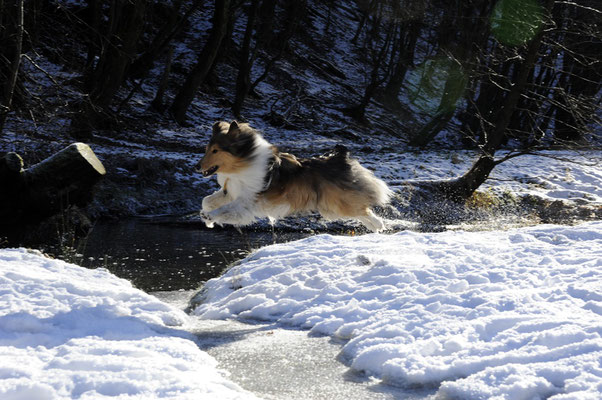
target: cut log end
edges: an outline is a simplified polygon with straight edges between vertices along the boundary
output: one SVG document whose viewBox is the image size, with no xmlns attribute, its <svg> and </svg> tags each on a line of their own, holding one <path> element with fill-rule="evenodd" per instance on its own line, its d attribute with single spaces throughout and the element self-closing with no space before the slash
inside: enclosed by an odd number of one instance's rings
<svg viewBox="0 0 602 400">
<path fill-rule="evenodd" d="M 0 168 L 10 173 L 18 173 L 22 172 L 24 164 L 23 160 L 19 154 L 12 152 L 7 152 L 0 160 Z"/>
<path fill-rule="evenodd" d="M 69 147 L 75 147 L 79 153 L 90 165 L 94 170 L 98 172 L 99 175 L 105 175 L 106 173 L 105 167 L 103 165 L 89 146 L 84 143 L 78 142 L 70 145 Z"/>
<path fill-rule="evenodd" d="M 31 183 L 34 181 L 53 181 L 52 186 L 57 188 L 69 185 L 73 182 L 95 181 L 107 173 L 105 168 L 89 146 L 83 143 L 78 142 L 72 144 L 39 163 L 31 167 L 24 171 L 25 179 Z"/>
<path fill-rule="evenodd" d="M 19 154 L 11 152 L 0 156 L 0 181 L 16 179 L 23 170 L 23 160 Z"/>
</svg>

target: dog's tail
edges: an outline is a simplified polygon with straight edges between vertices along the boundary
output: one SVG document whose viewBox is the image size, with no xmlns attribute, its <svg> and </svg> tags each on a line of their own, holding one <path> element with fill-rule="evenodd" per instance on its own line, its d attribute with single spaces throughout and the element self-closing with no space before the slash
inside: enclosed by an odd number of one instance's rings
<svg viewBox="0 0 602 400">
<path fill-rule="evenodd" d="M 361 192 L 366 193 L 372 206 L 383 206 L 389 203 L 394 193 L 393 192 L 384 181 L 376 177 L 373 172 L 364 167 L 356 160 L 349 157 L 349 151 L 343 145 L 341 149 L 335 149 L 337 153 L 345 157 L 350 167 L 352 180 Z"/>
<path fill-rule="evenodd" d="M 393 195 L 393 192 L 384 181 L 378 178 L 370 171 L 362 166 L 358 163 L 356 163 L 356 167 L 351 167 L 354 171 L 354 176 L 357 180 L 363 191 L 368 194 L 372 206 L 383 206 L 389 203 Z"/>
<path fill-rule="evenodd" d="M 385 182 L 378 178 L 369 170 L 364 167 L 355 159 L 351 157 L 350 152 L 347 147 L 340 145 L 336 145 L 334 149 L 322 157 L 326 162 L 325 170 L 322 171 L 323 178 L 338 185 L 346 190 L 350 190 L 361 193 L 366 198 L 366 202 L 371 206 L 384 206 L 389 202 L 393 194 Z"/>
</svg>

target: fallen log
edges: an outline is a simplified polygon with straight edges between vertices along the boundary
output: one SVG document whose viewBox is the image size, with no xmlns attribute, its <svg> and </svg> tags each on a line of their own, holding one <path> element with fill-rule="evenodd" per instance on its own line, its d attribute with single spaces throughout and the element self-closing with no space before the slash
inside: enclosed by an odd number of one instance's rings
<svg viewBox="0 0 602 400">
<path fill-rule="evenodd" d="M 93 192 L 92 188 L 106 172 L 104 167 L 89 146 L 83 143 L 73 143 L 57 153 L 27 169 L 23 169 L 23 161 L 17 153 L 7 153 L 0 158 L 0 188 L 4 188 L 0 193 L 0 232 L 8 232 L 16 228 L 40 222 L 46 218 L 65 210 L 72 205 L 83 206 L 91 200 Z"/>
</svg>

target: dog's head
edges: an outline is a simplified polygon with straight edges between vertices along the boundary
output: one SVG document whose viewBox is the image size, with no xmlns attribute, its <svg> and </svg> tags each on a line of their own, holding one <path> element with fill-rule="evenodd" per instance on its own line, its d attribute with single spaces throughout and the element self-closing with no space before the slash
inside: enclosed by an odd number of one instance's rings
<svg viewBox="0 0 602 400">
<path fill-rule="evenodd" d="M 203 176 L 208 177 L 218 172 L 223 173 L 236 173 L 247 167 L 252 158 L 255 147 L 255 139 L 256 135 L 255 131 L 246 124 L 241 124 L 234 121 L 230 123 L 222 121 L 218 121 L 213 126 L 213 132 L 202 159 L 197 164 L 195 169 L 203 174 Z"/>
</svg>

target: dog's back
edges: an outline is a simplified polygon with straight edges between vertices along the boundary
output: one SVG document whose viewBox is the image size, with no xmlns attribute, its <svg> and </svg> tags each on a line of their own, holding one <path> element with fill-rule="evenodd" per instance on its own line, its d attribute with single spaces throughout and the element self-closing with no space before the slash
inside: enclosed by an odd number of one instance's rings
<svg viewBox="0 0 602 400">
<path fill-rule="evenodd" d="M 386 184 L 378 179 L 368 170 L 361 166 L 357 160 L 350 158 L 347 148 L 339 145 L 329 154 L 319 157 L 307 159 L 299 159 L 287 153 L 277 153 L 271 185 L 262 195 L 264 200 L 275 208 L 280 209 L 287 205 L 291 206 L 288 213 L 299 213 L 311 211 L 317 211 L 325 217 L 331 219 L 346 217 L 356 217 L 366 215 L 372 206 L 387 204 L 391 193 Z"/>
</svg>

